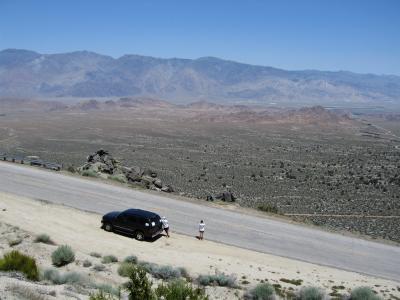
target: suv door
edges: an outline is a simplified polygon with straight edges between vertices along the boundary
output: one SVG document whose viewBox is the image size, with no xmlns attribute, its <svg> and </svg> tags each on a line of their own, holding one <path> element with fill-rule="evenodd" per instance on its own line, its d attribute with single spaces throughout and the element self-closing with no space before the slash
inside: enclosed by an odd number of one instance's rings
<svg viewBox="0 0 400 300">
<path fill-rule="evenodd" d="M 114 223 L 113 225 L 116 230 L 123 231 L 127 231 L 127 226 L 128 228 L 130 223 L 129 220 L 129 215 L 126 213 L 122 212 L 122 213 L 118 215 L 114 221 Z"/>
</svg>

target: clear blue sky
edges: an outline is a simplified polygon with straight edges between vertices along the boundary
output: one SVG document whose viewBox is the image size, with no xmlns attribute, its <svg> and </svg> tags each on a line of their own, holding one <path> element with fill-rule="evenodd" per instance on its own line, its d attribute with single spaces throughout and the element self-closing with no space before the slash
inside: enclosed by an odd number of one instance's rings
<svg viewBox="0 0 400 300">
<path fill-rule="evenodd" d="M 139 54 L 163 57 L 197 58 L 204 56 L 214 56 L 248 63 L 273 66 L 291 70 L 300 69 L 347 70 L 364 73 L 393 74 L 400 75 L 400 0 L 291 0 L 261 1 L 245 0 L 181 0 L 140 1 L 62 0 L 0 0 L 0 48 L 20 48 L 33 50 L 43 53 L 55 53 L 79 50 L 88 50 L 117 57 L 126 54 Z"/>
</svg>

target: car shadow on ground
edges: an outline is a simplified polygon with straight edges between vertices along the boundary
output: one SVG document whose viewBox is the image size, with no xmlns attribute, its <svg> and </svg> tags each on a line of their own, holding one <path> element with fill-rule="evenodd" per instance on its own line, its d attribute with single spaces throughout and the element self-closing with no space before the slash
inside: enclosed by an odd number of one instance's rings
<svg viewBox="0 0 400 300">
<path fill-rule="evenodd" d="M 163 237 L 165 237 L 167 236 L 163 234 L 159 234 L 159 235 L 152 238 L 146 238 L 143 240 L 137 242 L 148 242 L 152 243 Z M 130 239 L 134 239 L 133 235 L 122 232 L 117 231 L 108 232 L 111 234 L 115 234 L 130 238 Z M 103 231 L 105 229 L 101 227 L 100 227 Z"/>
</svg>

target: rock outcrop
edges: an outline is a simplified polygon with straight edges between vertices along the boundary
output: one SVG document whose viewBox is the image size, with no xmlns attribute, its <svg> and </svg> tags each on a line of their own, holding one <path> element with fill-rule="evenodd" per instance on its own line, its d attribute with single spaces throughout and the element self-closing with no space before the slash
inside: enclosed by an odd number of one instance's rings
<svg viewBox="0 0 400 300">
<path fill-rule="evenodd" d="M 80 174 L 84 176 L 98 177 L 106 179 L 110 179 L 124 183 L 128 183 L 137 186 L 153 190 L 167 192 L 174 192 L 174 188 L 170 185 L 164 184 L 161 179 L 157 177 L 157 173 L 155 171 L 148 168 L 141 168 L 138 166 L 133 166 L 129 167 L 121 165 L 121 163 L 110 155 L 108 151 L 101 149 L 87 157 L 87 162 L 77 169 Z"/>
</svg>

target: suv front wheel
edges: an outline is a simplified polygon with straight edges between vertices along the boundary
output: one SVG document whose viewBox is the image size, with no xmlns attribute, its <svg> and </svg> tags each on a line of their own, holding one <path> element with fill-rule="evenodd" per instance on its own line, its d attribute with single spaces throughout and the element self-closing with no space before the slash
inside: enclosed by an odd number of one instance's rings
<svg viewBox="0 0 400 300">
<path fill-rule="evenodd" d="M 139 241 L 143 241 L 144 239 L 144 233 L 141 231 L 136 231 L 134 235 L 135 239 Z"/>
<path fill-rule="evenodd" d="M 109 232 L 113 231 L 112 230 L 112 225 L 108 223 L 105 223 L 104 225 L 104 229 Z"/>
</svg>

